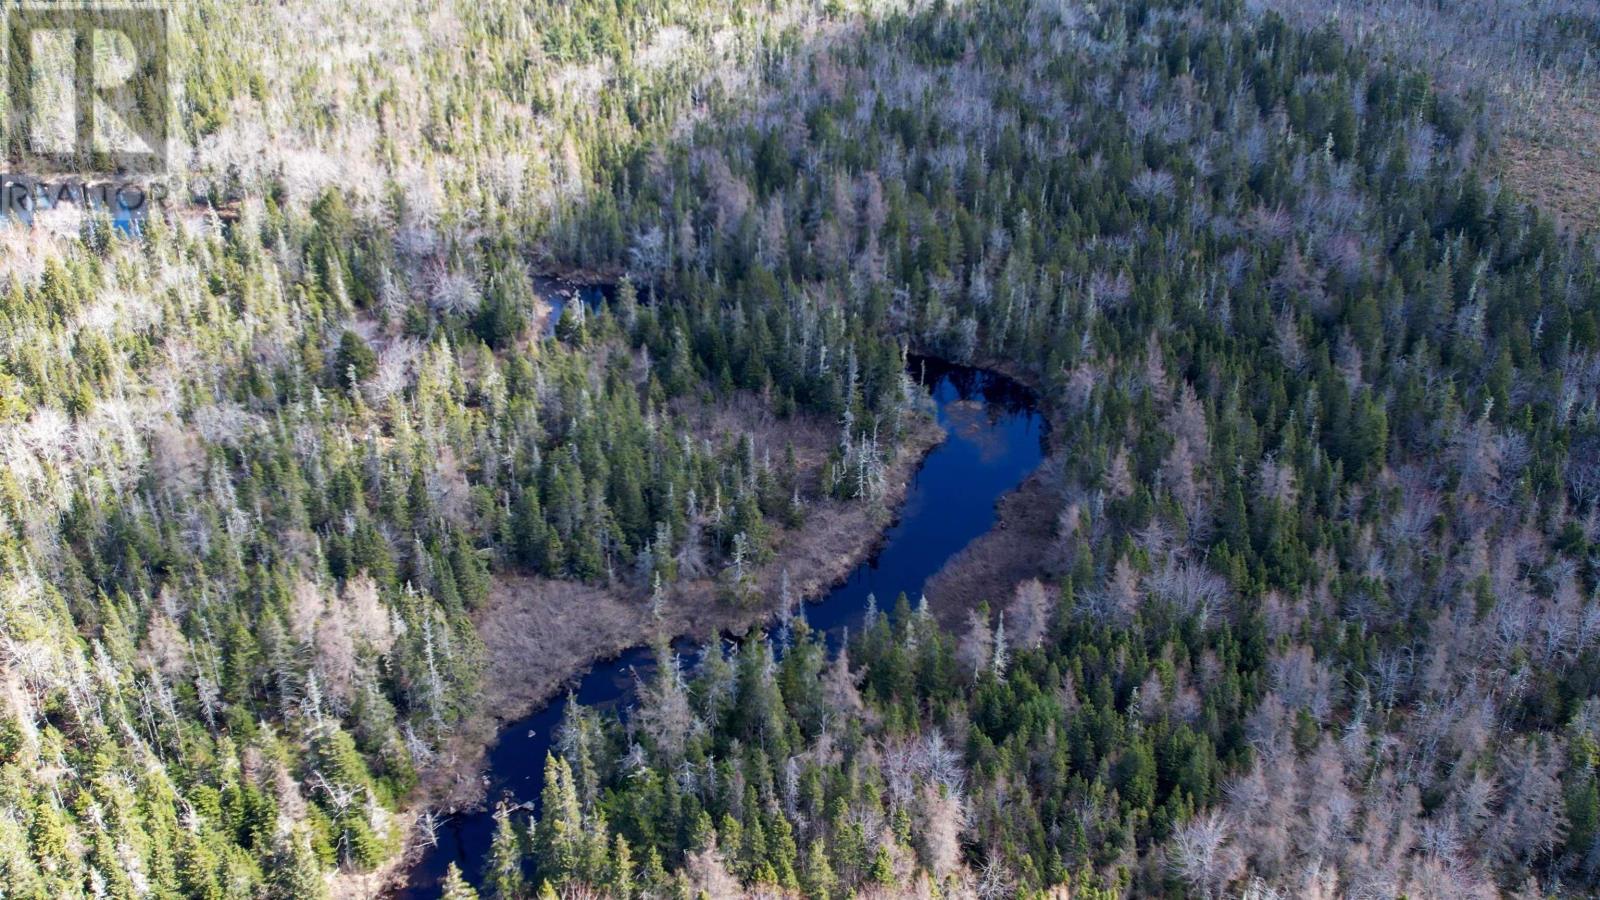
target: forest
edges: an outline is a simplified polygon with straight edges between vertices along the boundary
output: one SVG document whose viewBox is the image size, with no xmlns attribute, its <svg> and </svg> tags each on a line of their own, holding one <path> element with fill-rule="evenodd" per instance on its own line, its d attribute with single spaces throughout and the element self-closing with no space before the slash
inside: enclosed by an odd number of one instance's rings
<svg viewBox="0 0 1600 900">
<path fill-rule="evenodd" d="M 447 898 L 1565 897 L 1600 892 L 1600 255 L 1587 162 L 1545 173 L 1577 150 L 1600 34 L 1594 3 L 1517 7 L 1527 23 L 1474 38 L 1516 73 L 1403 50 L 1371 20 L 1455 34 L 1508 2 L 1417 13 L 1401 0 L 1363 0 L 1349 21 L 1272 0 L 929 0 L 226 3 L 198 0 L 170 9 L 175 139 L 169 201 L 130 228 L 69 208 L 0 227 L 0 897 L 265 898 L 376 896 L 397 886 L 493 740 L 507 585 L 573 598 L 571 622 L 625 608 L 658 663 L 627 713 L 569 706 L 532 809 L 486 795 L 497 824 L 483 882 L 451 870 Z M 759 624 L 796 600 L 770 583 L 811 529 L 881 526 L 927 443 L 927 401 L 906 367 L 912 353 L 1001 371 L 1034 389 L 1051 422 L 1051 453 L 1034 486 L 1052 521 L 1029 576 L 968 596 L 880 597 L 836 652 L 800 618 L 780 632 Z M 688 666 L 671 644 L 688 620 L 748 625 Z M 552 275 L 608 286 L 604 303 L 551 306 L 537 285 Z M 1531 96 L 1565 110 L 1541 133 Z"/>
</svg>

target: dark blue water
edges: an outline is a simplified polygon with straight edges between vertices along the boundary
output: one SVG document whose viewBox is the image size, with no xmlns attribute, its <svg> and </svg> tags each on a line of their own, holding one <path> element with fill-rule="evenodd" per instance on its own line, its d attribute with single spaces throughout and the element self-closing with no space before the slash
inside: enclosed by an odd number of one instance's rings
<svg viewBox="0 0 1600 900">
<path fill-rule="evenodd" d="M 902 590 L 915 601 L 924 583 L 951 557 L 994 526 L 997 501 L 1029 475 L 1044 458 L 1045 423 L 1035 408 L 1032 394 L 1004 376 L 929 359 L 913 359 L 912 374 L 930 390 L 949 439 L 929 453 L 915 477 L 897 523 L 889 529 L 879 552 L 854 570 L 846 581 L 804 611 L 810 626 L 826 633 L 836 648 L 845 629 L 860 627 L 870 593 L 886 611 Z M 514 803 L 534 802 L 541 792 L 544 761 L 566 710 L 564 698 L 506 726 L 488 756 L 488 798 L 510 795 Z M 480 882 L 495 824 L 491 810 L 452 815 L 437 832 L 438 841 L 413 868 L 409 885 L 396 895 L 407 900 L 433 900 L 450 862 L 455 862 L 474 885 Z M 655 663 L 648 648 L 638 648 L 593 668 L 577 685 L 573 697 L 583 706 L 623 708 L 632 702 L 636 670 L 645 679 Z"/>
<path fill-rule="evenodd" d="M 614 286 L 607 284 L 576 283 L 559 278 L 538 276 L 533 279 L 534 290 L 550 306 L 550 312 L 544 324 L 544 335 L 548 337 L 554 334 L 568 304 L 575 298 L 581 298 L 589 312 L 596 312 L 615 290 Z"/>
</svg>

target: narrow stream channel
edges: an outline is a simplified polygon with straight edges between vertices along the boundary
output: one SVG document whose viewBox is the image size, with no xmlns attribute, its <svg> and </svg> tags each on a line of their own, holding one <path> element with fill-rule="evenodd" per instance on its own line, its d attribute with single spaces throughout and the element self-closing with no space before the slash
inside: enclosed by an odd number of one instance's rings
<svg viewBox="0 0 1600 900">
<path fill-rule="evenodd" d="M 859 627 L 869 594 L 875 595 L 881 608 L 889 609 L 900 592 L 917 599 L 925 582 L 953 555 L 995 526 L 997 500 L 1020 484 L 1042 462 L 1046 429 L 1031 392 L 997 373 L 913 357 L 912 372 L 931 392 L 948 439 L 929 453 L 917 473 L 896 524 L 889 529 L 879 552 L 856 568 L 844 583 L 804 610 L 811 627 L 828 633 L 830 645 L 837 646 L 846 627 Z M 494 828 L 492 802 L 508 794 L 514 803 L 534 802 L 541 792 L 544 761 L 564 715 L 567 701 L 563 698 L 505 726 L 488 756 L 488 809 L 449 817 L 438 831 L 437 841 L 412 868 L 408 885 L 394 895 L 407 900 L 432 900 L 440 895 L 440 885 L 449 864 L 454 861 L 473 884 L 480 884 Z M 632 702 L 636 671 L 646 678 L 654 663 L 648 648 L 636 648 L 613 660 L 595 665 L 578 683 L 573 693 L 578 704 L 623 710 Z M 693 649 L 680 643 L 679 648 L 692 661 Z"/>
</svg>

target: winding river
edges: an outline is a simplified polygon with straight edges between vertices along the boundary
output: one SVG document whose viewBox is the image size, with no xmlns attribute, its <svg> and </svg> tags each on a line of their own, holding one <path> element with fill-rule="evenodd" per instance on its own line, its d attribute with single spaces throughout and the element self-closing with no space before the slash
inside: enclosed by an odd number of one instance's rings
<svg viewBox="0 0 1600 900">
<path fill-rule="evenodd" d="M 952 556 L 995 525 L 997 500 L 1020 484 L 1042 462 L 1046 428 L 1031 392 L 1000 374 L 914 357 L 911 371 L 934 396 L 940 423 L 950 437 L 928 454 L 917 473 L 896 524 L 888 530 L 879 552 L 856 567 L 848 579 L 804 611 L 812 627 L 826 632 L 835 647 L 847 627 L 859 626 L 870 593 L 887 609 L 901 591 L 916 599 L 925 583 Z M 509 794 L 514 802 L 533 802 L 541 792 L 544 761 L 564 714 L 567 700 L 562 698 L 504 726 L 488 755 L 487 796 L 493 800 Z M 394 895 L 407 900 L 432 900 L 440 895 L 440 884 L 450 862 L 456 862 L 471 883 L 480 884 L 494 827 L 491 809 L 450 816 L 438 831 L 437 841 L 411 869 L 408 885 Z M 636 671 L 643 675 L 654 666 L 649 649 L 637 648 L 593 667 L 576 685 L 573 694 L 582 705 L 624 710 L 632 702 Z M 680 644 L 679 650 L 692 658 L 690 647 Z"/>
</svg>

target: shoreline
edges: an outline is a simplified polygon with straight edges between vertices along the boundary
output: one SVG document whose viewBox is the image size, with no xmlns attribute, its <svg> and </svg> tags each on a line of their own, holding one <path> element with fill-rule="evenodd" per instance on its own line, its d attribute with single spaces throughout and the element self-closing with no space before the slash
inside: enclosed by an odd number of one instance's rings
<svg viewBox="0 0 1600 900">
<path fill-rule="evenodd" d="M 984 354 L 965 365 L 998 373 L 1033 393 L 1047 430 L 1044 458 L 1039 467 L 1021 483 L 997 500 L 995 526 L 953 556 L 927 580 L 929 608 L 942 627 L 956 635 L 966 626 L 966 615 L 986 598 L 1001 609 L 1009 602 L 1017 584 L 1034 577 L 1049 577 L 1060 573 L 1055 544 L 1059 495 L 1048 479 L 1067 451 L 1059 425 L 1061 408 L 1050 401 L 1042 389 L 1042 378 L 1033 368 Z M 936 354 L 915 347 L 912 352 L 937 358 Z"/>
<path fill-rule="evenodd" d="M 440 761 L 422 774 L 411 798 L 393 816 L 404 834 L 401 850 L 369 874 L 340 873 L 332 886 L 333 897 L 389 896 L 405 886 L 406 874 L 424 848 L 415 823 L 423 812 L 437 808 L 446 816 L 475 811 L 487 800 L 484 764 L 506 726 L 537 711 L 577 684 L 589 671 L 647 643 L 660 630 L 674 639 L 708 640 L 717 635 L 740 637 L 773 621 L 782 611 L 777 589 L 785 569 L 791 569 L 791 590 L 801 603 L 814 603 L 849 578 L 850 573 L 882 548 L 928 455 L 949 437 L 933 417 L 919 415 L 889 470 L 884 495 L 873 502 L 820 500 L 798 529 L 784 529 L 772 559 L 755 574 L 764 602 L 748 608 L 733 607 L 719 598 L 715 579 L 703 578 L 673 585 L 661 623 L 648 619 L 648 593 L 635 589 L 623 591 L 509 574 L 496 574 L 496 598 L 474 620 L 480 634 L 508 619 L 541 617 L 540 601 L 578 599 L 610 605 L 606 612 L 621 617 L 606 634 L 554 671 L 532 672 L 519 683 L 484 686 L 498 695 L 440 751 Z M 487 639 L 489 671 L 526 658 L 496 659 Z M 794 566 L 809 574 L 793 576 Z"/>
</svg>

